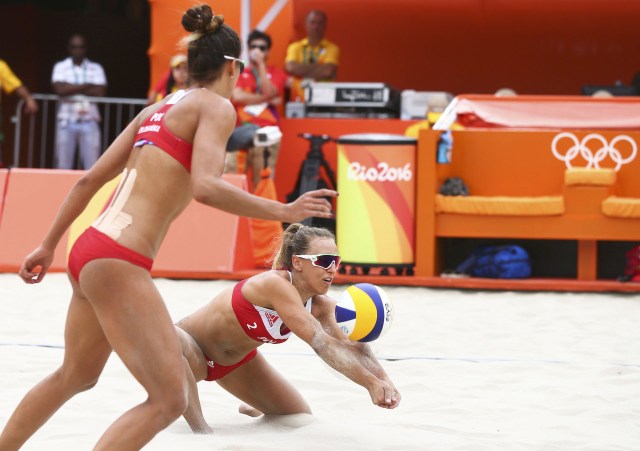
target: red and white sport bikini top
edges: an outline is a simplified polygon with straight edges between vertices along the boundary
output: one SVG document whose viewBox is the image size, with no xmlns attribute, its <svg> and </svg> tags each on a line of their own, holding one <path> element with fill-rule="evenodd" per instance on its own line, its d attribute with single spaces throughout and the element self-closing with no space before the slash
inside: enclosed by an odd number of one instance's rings
<svg viewBox="0 0 640 451">
<path fill-rule="evenodd" d="M 161 149 L 173 157 L 187 169 L 190 173 L 193 144 L 174 135 L 166 126 L 164 121 L 164 117 L 168 110 L 191 91 L 181 90 L 175 93 L 159 110 L 149 116 L 138 129 L 135 142 L 133 147 L 141 147 L 147 144 L 153 145 Z"/>
<path fill-rule="evenodd" d="M 247 335 L 254 340 L 264 343 L 271 343 L 276 344 L 285 342 L 289 338 L 292 333 L 286 326 L 276 311 L 255 305 L 249 302 L 242 293 L 242 287 L 248 278 L 237 283 L 234 287 L 232 297 L 232 307 L 239 323 Z M 311 298 L 304 304 L 307 311 L 311 312 L 312 300 Z"/>
</svg>

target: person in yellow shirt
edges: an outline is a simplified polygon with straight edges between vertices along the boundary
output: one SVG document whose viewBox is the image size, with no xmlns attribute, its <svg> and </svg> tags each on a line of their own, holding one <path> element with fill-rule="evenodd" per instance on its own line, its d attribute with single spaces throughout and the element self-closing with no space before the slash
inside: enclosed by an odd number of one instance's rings
<svg viewBox="0 0 640 451">
<path fill-rule="evenodd" d="M 170 59 L 170 69 L 154 87 L 150 92 L 147 99 L 147 105 L 150 105 L 161 100 L 168 95 L 182 89 L 188 88 L 188 75 L 187 56 L 183 54 L 177 54 Z"/>
<path fill-rule="evenodd" d="M 425 119 L 419 122 L 417 122 L 411 125 L 405 130 L 404 135 L 418 140 L 420 131 L 426 129 L 431 129 L 435 124 L 444 112 L 452 98 L 446 95 L 442 94 L 440 95 L 436 95 L 429 97 L 427 107 Z M 462 130 L 465 128 L 456 121 L 448 128 L 451 130 Z"/>
<path fill-rule="evenodd" d="M 25 104 L 24 111 L 27 113 L 36 113 L 38 110 L 38 104 L 33 98 L 30 92 L 18 77 L 13 72 L 9 66 L 5 61 L 0 59 L 0 86 L 5 93 L 10 94 L 14 92 L 24 100 Z"/>
<path fill-rule="evenodd" d="M 290 99 L 294 101 L 304 101 L 303 87 L 306 82 L 319 81 L 331 81 L 336 79 L 339 60 L 339 47 L 335 44 L 324 38 L 328 18 L 324 12 L 317 10 L 312 10 L 307 14 L 305 23 L 307 36 L 301 40 L 293 42 L 288 46 L 285 61 L 285 70 L 292 78 Z"/>
</svg>

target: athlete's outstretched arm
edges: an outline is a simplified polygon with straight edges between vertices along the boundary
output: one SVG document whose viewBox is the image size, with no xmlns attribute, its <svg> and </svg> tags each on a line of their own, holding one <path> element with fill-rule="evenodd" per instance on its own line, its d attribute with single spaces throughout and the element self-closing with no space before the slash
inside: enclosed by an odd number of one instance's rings
<svg viewBox="0 0 640 451">
<path fill-rule="evenodd" d="M 339 339 L 326 332 L 320 322 L 304 308 L 299 299 L 299 294 L 291 284 L 283 283 L 282 279 L 271 279 L 265 285 L 261 291 L 266 293 L 273 306 L 289 329 L 312 347 L 315 353 L 334 369 L 368 390 L 373 403 L 378 406 L 386 408 L 396 408 L 399 402 L 399 395 L 394 386 L 385 380 L 380 378 L 368 366 L 362 365 L 356 349 L 345 341 L 344 333 Z"/>
<path fill-rule="evenodd" d="M 305 193 L 292 203 L 287 204 L 253 195 L 226 182 L 222 177 L 224 166 L 226 144 L 235 124 L 235 112 L 230 102 L 220 100 L 206 103 L 201 108 L 199 124 L 194 137 L 191 176 L 193 194 L 196 201 L 233 214 L 261 219 L 276 220 L 290 223 L 297 222 L 311 216 L 327 218 L 332 217 L 331 204 L 324 197 L 334 197 L 338 194 L 332 190 L 324 189 Z"/>
<path fill-rule="evenodd" d="M 400 401 L 400 396 L 396 388 L 386 380 L 380 378 L 367 366 L 361 364 L 360 356 L 355 352 L 353 347 L 341 340 L 331 336 L 325 332 L 319 322 L 314 317 L 317 327 L 309 328 L 313 333 L 312 338 L 307 342 L 318 355 L 333 368 L 360 385 L 367 389 L 373 403 L 380 407 L 391 409 L 397 407 Z"/>
<path fill-rule="evenodd" d="M 315 296 L 313 305 L 314 307 L 313 313 L 327 333 L 340 341 L 351 350 L 361 365 L 380 379 L 385 381 L 393 387 L 395 391 L 397 402 L 392 408 L 397 406 L 401 400 L 401 396 L 392 381 L 371 350 L 371 348 L 368 344 L 350 340 L 342 331 L 338 325 L 335 318 L 335 309 L 336 301 L 326 296 Z"/>
</svg>

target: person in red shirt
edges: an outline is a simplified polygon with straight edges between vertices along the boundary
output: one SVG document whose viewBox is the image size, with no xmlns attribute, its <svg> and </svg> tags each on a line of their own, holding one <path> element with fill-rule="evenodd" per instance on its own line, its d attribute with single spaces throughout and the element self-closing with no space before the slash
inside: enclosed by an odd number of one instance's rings
<svg viewBox="0 0 640 451">
<path fill-rule="evenodd" d="M 260 171 L 264 165 L 264 147 L 254 147 L 253 142 L 254 133 L 260 128 L 267 126 L 277 126 L 280 121 L 278 106 L 282 104 L 287 75 L 282 69 L 267 63 L 272 41 L 270 35 L 258 30 L 253 30 L 249 35 L 247 41 L 249 53 L 249 63 L 241 75 L 233 92 L 232 101 L 236 107 L 237 117 L 237 125 L 227 144 L 227 155 L 225 165 L 225 172 L 244 172 L 251 166 L 253 184 L 254 188 L 260 179 Z M 277 159 L 279 143 L 269 147 L 268 164 L 273 178 Z M 247 159 L 245 168 L 238 162 L 239 150 L 247 150 Z"/>
</svg>

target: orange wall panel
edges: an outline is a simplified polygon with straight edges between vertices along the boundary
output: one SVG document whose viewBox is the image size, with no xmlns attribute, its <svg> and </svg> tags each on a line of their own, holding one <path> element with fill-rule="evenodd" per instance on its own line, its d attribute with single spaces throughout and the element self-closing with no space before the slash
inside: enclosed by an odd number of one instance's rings
<svg viewBox="0 0 640 451">
<path fill-rule="evenodd" d="M 152 274 L 157 275 L 174 275 L 172 276 L 218 272 L 230 272 L 241 269 L 254 268 L 248 220 L 193 201 L 182 214 L 174 221 L 155 259 Z M 226 181 L 241 189 L 247 190 L 246 176 L 225 174 L 224 177 Z"/>
<path fill-rule="evenodd" d="M 341 59 L 338 77 L 340 81 L 383 81 L 399 89 L 444 90 L 455 94 L 474 93 L 492 93 L 503 87 L 510 87 L 522 94 L 579 94 L 583 84 L 613 85 L 616 79 L 628 84 L 638 71 L 640 30 L 636 23 L 640 13 L 640 2 L 633 0 L 517 0 L 400 0 L 374 2 L 370 0 L 289 0 L 273 25 L 266 30 L 275 39 L 270 62 L 283 67 L 286 45 L 304 36 L 304 17 L 312 9 L 323 9 L 328 15 L 327 36 L 341 47 Z M 152 81 L 156 81 L 167 69 L 170 56 L 176 51 L 176 43 L 184 34 L 180 21 L 181 14 L 196 3 L 186 0 L 149 0 L 151 5 L 151 46 L 149 50 Z M 226 22 L 239 32 L 241 2 L 237 0 L 221 0 L 212 4 L 215 10 L 225 15 Z M 265 12 L 276 0 L 252 0 L 252 28 Z"/>
<path fill-rule="evenodd" d="M 328 15 L 327 36 L 341 47 L 341 59 L 338 75 L 339 81 L 383 81 L 400 89 L 443 90 L 456 94 L 475 93 L 492 93 L 503 87 L 511 87 L 521 94 L 579 94 L 582 84 L 599 84 L 612 85 L 617 79 L 627 84 L 638 71 L 640 30 L 636 23 L 640 13 L 640 2 L 633 0 L 416 0 L 374 1 L 368 0 L 291 0 L 293 4 L 293 38 L 304 36 L 304 16 L 311 9 L 323 9 Z"/>
<path fill-rule="evenodd" d="M 636 0 L 417 0 L 373 1 L 369 0 L 289 0 L 274 24 L 266 30 L 275 39 L 270 62 L 283 67 L 286 46 L 293 40 L 304 36 L 304 16 L 312 9 L 323 9 L 328 15 L 327 36 L 341 47 L 341 61 L 338 76 L 339 81 L 384 81 L 399 89 L 444 90 L 455 94 L 474 93 L 492 93 L 503 87 L 510 87 L 522 94 L 579 94 L 583 84 L 612 85 L 617 79 L 627 84 L 638 71 L 640 32 L 637 22 L 640 12 L 640 3 Z M 151 7 L 151 78 L 154 83 L 166 72 L 170 56 L 176 51 L 176 43 L 184 33 L 180 23 L 181 13 L 197 3 L 189 0 L 149 0 Z M 227 23 L 239 32 L 241 2 L 237 0 L 220 0 L 212 3 L 215 9 L 225 15 Z M 276 0 L 252 0 L 252 27 Z"/>
<path fill-rule="evenodd" d="M 82 171 L 53 170 L 39 169 L 11 169 L 9 173 L 2 218 L 0 225 L 0 271 L 17 271 L 26 255 L 39 245 L 53 220 L 64 197 L 82 174 Z M 54 260 L 50 268 L 51 271 L 66 271 L 66 243 L 68 234 L 64 233 L 56 252 Z"/>
<path fill-rule="evenodd" d="M 479 130 L 453 131 L 453 142 L 452 161 L 450 165 L 438 165 L 437 169 L 447 169 L 440 173 L 463 178 L 472 195 L 497 196 L 507 194 L 513 196 L 532 196 L 559 195 L 563 191 L 565 163 L 554 156 L 551 146 L 553 139 L 563 130 L 539 131 L 507 130 Z M 622 165 L 618 173 L 617 191 L 620 196 L 636 197 L 640 194 L 638 183 L 633 181 L 640 170 L 640 156 L 636 155 L 635 159 Z M 618 136 L 625 135 L 640 143 L 640 136 L 637 132 L 625 131 L 600 130 L 595 132 L 610 143 Z M 617 143 L 616 148 L 624 158 L 631 156 L 631 147 L 623 143 Z M 567 154 L 571 144 L 568 140 L 558 142 L 558 153 Z M 587 162 L 578 155 L 570 163 L 575 167 L 585 167 Z M 601 167 L 615 167 L 615 162 L 608 156 L 600 162 Z M 580 140 L 593 132 L 586 130 L 571 131 Z M 595 140 L 590 142 L 591 151 L 595 154 L 601 146 Z"/>
<path fill-rule="evenodd" d="M 193 201 L 171 227 L 154 264 L 154 275 L 174 277 L 249 269 L 254 267 L 250 231 L 248 219 L 226 213 Z M 25 169 L 12 169 L 9 173 L 2 220 L 0 224 L 0 272 L 14 272 L 18 270 L 25 256 L 39 244 L 53 221 L 63 199 L 84 171 Z M 67 254 L 78 231 L 73 229 L 84 228 L 98 216 L 116 181 L 115 179 L 97 195 L 79 219 L 61 239 L 50 271 L 66 271 Z M 224 175 L 226 180 L 241 189 L 246 189 L 246 177 L 242 175 Z M 4 176 L 6 171 L 0 171 L 0 187 Z"/>
</svg>

